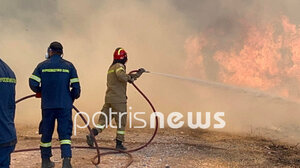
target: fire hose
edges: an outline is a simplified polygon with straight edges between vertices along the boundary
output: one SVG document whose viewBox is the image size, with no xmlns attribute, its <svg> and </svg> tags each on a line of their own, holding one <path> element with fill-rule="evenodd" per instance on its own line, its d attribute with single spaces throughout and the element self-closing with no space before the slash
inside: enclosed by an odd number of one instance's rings
<svg viewBox="0 0 300 168">
<path fill-rule="evenodd" d="M 125 151 L 115 149 L 115 148 L 104 147 L 100 147 L 97 142 L 98 141 L 95 141 L 95 147 L 79 146 L 72 146 L 73 149 L 96 149 L 97 153 L 97 154 L 94 158 L 93 156 L 92 162 L 97 168 L 101 161 L 101 157 L 105 155 L 116 154 L 125 154 L 129 157 L 129 161 L 128 162 L 124 167 L 126 168 L 130 166 L 133 162 L 133 157 L 130 153 L 138 151 L 146 147 L 152 142 L 156 135 L 158 130 L 158 116 L 157 116 L 155 108 L 152 103 L 148 98 L 137 86 L 133 81 L 132 83 L 131 83 L 134 87 L 142 96 L 148 103 L 153 111 L 155 115 L 155 127 L 154 132 L 148 142 L 141 146 L 136 148 Z M 96 139 L 91 128 L 84 117 L 80 112 L 80 111 L 77 107 L 73 106 L 73 108 L 79 115 L 85 124 L 88 125 L 87 127 L 90 133 L 93 137 L 92 138 Z M 41 149 L 39 148 L 31 148 L 29 149 L 25 149 L 15 150 L 14 153 L 28 152 L 33 151 L 38 151 Z M 31 95 L 29 95 L 19 99 L 16 102 L 16 104 L 28 99 L 31 98 L 35 97 L 35 94 Z M 102 153 L 100 153 L 100 150 L 110 150 L 110 151 Z M 130 74 L 138 72 L 138 70 L 134 70 L 129 73 Z M 52 149 L 58 149 L 61 147 L 52 147 Z"/>
</svg>

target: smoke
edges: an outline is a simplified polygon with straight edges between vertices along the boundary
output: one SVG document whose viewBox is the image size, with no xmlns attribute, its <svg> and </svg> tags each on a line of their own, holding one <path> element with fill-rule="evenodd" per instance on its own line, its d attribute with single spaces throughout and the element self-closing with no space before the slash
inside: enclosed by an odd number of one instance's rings
<svg viewBox="0 0 300 168">
<path fill-rule="evenodd" d="M 17 98 L 31 93 L 28 84 L 28 79 L 31 74 L 38 63 L 44 60 L 44 55 L 49 44 L 55 40 L 60 41 L 64 47 L 64 58 L 73 62 L 77 68 L 82 86 L 82 97 L 75 103 L 79 108 L 86 112 L 92 113 L 100 111 L 103 103 L 106 86 L 106 76 L 107 70 L 112 61 L 112 54 L 115 48 L 120 46 L 126 49 L 129 55 L 128 70 L 144 67 L 147 69 L 156 69 L 160 71 L 171 71 L 175 69 L 182 60 L 178 59 L 184 55 L 184 49 L 182 48 L 183 40 L 187 35 L 183 16 L 167 1 L 166 2 L 150 1 L 129 1 L 125 2 L 113 1 L 101 1 L 91 0 L 82 2 L 56 1 L 48 1 L 38 2 L 33 0 L 25 2 L 20 0 L 13 2 L 2 0 L 0 10 L 1 23 L 0 30 L 1 35 L 0 42 L 0 50 L 1 58 L 9 64 L 15 72 L 18 78 L 17 91 Z M 39 100 L 32 100 L 29 102 L 25 102 L 18 106 L 17 119 L 18 122 L 29 122 L 40 121 L 37 117 L 40 113 L 39 108 Z M 140 99 L 136 96 L 129 96 L 133 101 L 129 105 L 136 106 L 140 105 L 133 99 Z M 155 83 L 145 77 L 145 84 L 149 86 Z M 141 111 L 145 108 L 141 105 Z"/>
<path fill-rule="evenodd" d="M 55 40 L 60 41 L 64 47 L 64 58 L 74 63 L 78 71 L 82 87 L 82 96 L 75 104 L 80 109 L 91 114 L 102 109 L 106 87 L 106 72 L 112 61 L 112 54 L 114 49 L 121 46 L 128 52 L 129 60 L 127 66 L 128 70 L 143 67 L 148 70 L 193 77 L 220 82 L 227 82 L 220 78 L 220 72 L 224 70 L 218 61 L 214 59 L 215 51 L 229 52 L 230 48 L 241 49 L 248 34 L 247 24 L 259 26 L 272 19 L 285 15 L 291 23 L 296 25 L 300 24 L 300 19 L 297 13 L 298 0 L 284 1 L 248 1 L 222 0 L 214 1 L 206 0 L 200 1 L 196 0 L 186 1 L 175 0 L 157 1 L 158 0 L 144 1 L 90 0 L 75 2 L 65 0 L 55 1 L 15 0 L 17 1 L 1 0 L 0 13 L 0 57 L 12 67 L 18 77 L 17 90 L 17 98 L 31 93 L 28 84 L 28 78 L 38 63 L 44 60 L 44 55 L 49 44 Z M 299 109 L 298 105 L 268 98 L 242 94 L 223 89 L 209 88 L 184 81 L 172 80 L 162 77 L 153 76 L 144 74 L 136 83 L 146 92 L 153 101 L 159 111 L 167 113 L 175 111 L 185 112 L 192 111 L 209 111 L 214 112 L 221 111 L 225 112 L 228 129 L 245 130 L 249 125 L 254 127 L 269 126 L 280 123 L 296 123 L 295 118 L 300 116 L 295 112 Z M 17 123 L 38 123 L 40 119 L 39 100 L 31 100 L 18 105 L 17 113 Z M 133 111 L 150 111 L 138 93 L 129 86 L 128 91 L 129 100 L 128 105 L 133 107 Z M 238 87 L 252 87 L 240 82 Z M 203 51 L 200 45 L 209 45 Z M 199 50 L 205 54 L 199 55 Z"/>
</svg>

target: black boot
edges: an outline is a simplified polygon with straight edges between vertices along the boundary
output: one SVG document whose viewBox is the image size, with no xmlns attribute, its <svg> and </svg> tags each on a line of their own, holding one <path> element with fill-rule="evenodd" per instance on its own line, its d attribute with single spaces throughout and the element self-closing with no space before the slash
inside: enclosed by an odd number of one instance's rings
<svg viewBox="0 0 300 168">
<path fill-rule="evenodd" d="M 86 134 L 87 141 L 86 139 L 87 144 L 91 147 L 94 147 L 95 142 L 95 138 L 94 137 L 98 135 L 98 132 L 96 128 L 94 128 L 93 127 L 92 132 L 94 135 L 93 137 L 91 134 L 91 133 L 87 135 Z"/>
<path fill-rule="evenodd" d="M 42 158 L 42 164 L 41 168 L 54 168 L 55 166 L 54 162 L 51 161 L 50 158 Z"/>
<path fill-rule="evenodd" d="M 123 151 L 127 150 L 127 148 L 123 146 L 122 141 L 116 140 L 116 149 L 118 150 L 122 150 Z"/>
<path fill-rule="evenodd" d="M 65 158 L 64 157 L 63 162 L 62 168 L 72 168 L 71 162 L 71 158 Z"/>
</svg>

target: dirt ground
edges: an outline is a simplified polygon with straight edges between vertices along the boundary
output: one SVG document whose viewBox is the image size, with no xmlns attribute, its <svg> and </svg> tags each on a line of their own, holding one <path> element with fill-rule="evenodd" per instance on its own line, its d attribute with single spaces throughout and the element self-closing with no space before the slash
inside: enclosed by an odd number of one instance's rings
<svg viewBox="0 0 300 168">
<path fill-rule="evenodd" d="M 289 145 L 285 143 L 272 140 L 256 136 L 246 135 L 241 135 L 217 132 L 199 130 L 183 129 L 172 130 L 170 129 L 161 129 L 151 145 L 137 152 L 132 153 L 134 161 L 130 167 L 152 167 L 156 168 L 175 167 L 185 167 L 189 168 L 202 167 L 223 167 L 227 168 L 238 167 L 300 167 L 300 145 Z M 39 168 L 41 163 L 39 150 L 35 152 L 21 153 L 16 153 L 12 155 L 12 168 Z M 35 127 L 26 126 L 18 129 L 19 141 L 17 145 L 17 149 L 32 148 L 39 147 L 39 136 Z M 96 150 L 73 149 L 73 157 L 72 162 L 74 168 L 91 168 L 95 167 L 91 162 L 91 158 L 96 155 Z M 134 130 L 127 130 L 126 135 L 126 141 L 125 145 L 129 148 L 133 148 L 143 144 L 151 135 L 153 130 L 136 129 Z M 117 155 L 112 155 L 104 156 L 99 167 L 107 168 L 124 166 L 128 160 L 127 156 L 121 154 Z M 115 130 L 111 129 L 106 129 L 98 138 L 100 146 L 107 147 L 114 147 Z M 82 130 L 76 137 L 73 137 L 73 145 L 79 145 L 86 146 L 84 137 L 87 132 Z M 56 167 L 61 167 L 60 150 L 54 150 L 52 159 L 56 162 Z M 53 141 L 55 147 L 59 145 L 56 134 Z"/>
</svg>

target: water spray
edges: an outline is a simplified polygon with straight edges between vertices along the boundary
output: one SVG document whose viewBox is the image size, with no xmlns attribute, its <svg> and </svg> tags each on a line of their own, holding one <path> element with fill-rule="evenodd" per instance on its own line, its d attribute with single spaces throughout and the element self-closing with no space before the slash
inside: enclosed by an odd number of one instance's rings
<svg viewBox="0 0 300 168">
<path fill-rule="evenodd" d="M 288 98 L 272 94 L 260 91 L 255 89 L 245 88 L 240 87 L 226 84 L 217 82 L 204 80 L 196 78 L 179 76 L 179 75 L 170 74 L 157 72 L 153 72 L 147 71 L 147 73 L 151 73 L 152 74 L 174 79 L 183 80 L 195 83 L 200 84 L 204 86 L 219 88 L 231 90 L 242 93 L 245 93 L 257 96 L 258 97 L 270 97 L 268 98 L 283 100 L 283 101 L 298 104 L 300 104 L 300 102 L 295 100 L 288 99 Z"/>
</svg>

